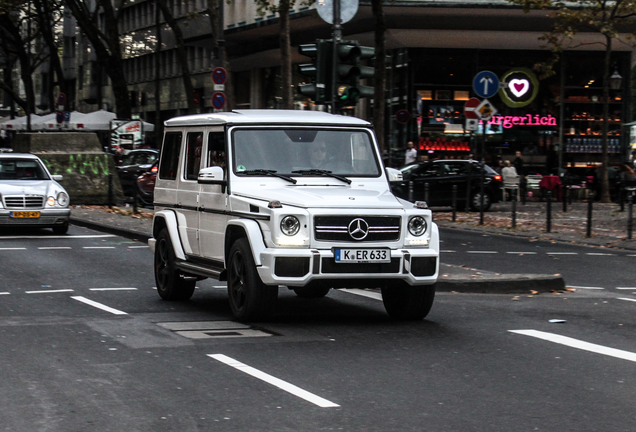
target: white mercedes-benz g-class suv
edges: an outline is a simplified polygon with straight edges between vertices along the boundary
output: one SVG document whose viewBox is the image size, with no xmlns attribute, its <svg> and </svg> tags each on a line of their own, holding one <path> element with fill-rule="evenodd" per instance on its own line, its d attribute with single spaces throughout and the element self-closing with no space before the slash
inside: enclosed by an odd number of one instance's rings
<svg viewBox="0 0 636 432">
<path fill-rule="evenodd" d="M 399 178 L 399 170 L 384 169 L 371 125 L 361 119 L 312 111 L 238 110 L 237 111 L 179 117 L 166 121 L 154 199 L 153 237 L 148 241 L 153 252 L 156 284 L 159 295 L 165 300 L 187 300 L 192 296 L 196 281 L 210 277 L 227 281 L 230 306 L 236 320 L 253 320 L 266 316 L 276 303 L 279 286 L 286 286 L 302 297 L 325 297 L 331 288 L 380 288 L 385 307 L 390 316 L 399 319 L 422 319 L 428 314 L 434 299 L 439 266 L 439 233 L 425 202 L 410 203 L 391 194 L 389 176 Z"/>
</svg>

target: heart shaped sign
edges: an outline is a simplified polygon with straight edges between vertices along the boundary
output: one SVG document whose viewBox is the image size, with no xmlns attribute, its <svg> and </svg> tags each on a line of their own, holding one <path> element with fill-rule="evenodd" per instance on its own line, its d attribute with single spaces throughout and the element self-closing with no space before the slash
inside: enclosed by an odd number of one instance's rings
<svg viewBox="0 0 636 432">
<path fill-rule="evenodd" d="M 528 80 L 524 79 L 511 79 L 508 85 L 511 92 L 518 98 L 523 96 L 530 88 L 530 84 Z"/>
</svg>

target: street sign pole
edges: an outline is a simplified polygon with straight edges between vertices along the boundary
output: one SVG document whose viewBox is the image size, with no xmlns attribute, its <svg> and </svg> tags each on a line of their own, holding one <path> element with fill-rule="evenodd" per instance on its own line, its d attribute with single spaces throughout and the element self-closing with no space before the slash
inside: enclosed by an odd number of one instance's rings
<svg viewBox="0 0 636 432">
<path fill-rule="evenodd" d="M 337 90 L 336 85 L 338 76 L 337 73 L 337 67 L 338 59 L 337 48 L 342 39 L 342 31 L 340 7 L 340 0 L 333 0 L 333 29 L 332 72 L 332 83 L 331 106 L 332 115 L 336 113 L 336 98 Z"/>
</svg>

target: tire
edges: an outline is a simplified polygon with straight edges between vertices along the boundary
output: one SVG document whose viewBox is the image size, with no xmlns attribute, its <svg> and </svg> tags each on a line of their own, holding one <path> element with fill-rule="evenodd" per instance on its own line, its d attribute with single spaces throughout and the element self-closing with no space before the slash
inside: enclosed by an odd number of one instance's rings
<svg viewBox="0 0 636 432">
<path fill-rule="evenodd" d="M 267 317 L 272 311 L 278 298 L 278 285 L 270 286 L 264 284 L 259 277 L 248 240 L 243 237 L 235 241 L 230 250 L 227 266 L 228 274 L 227 286 L 230 305 L 233 314 L 236 319 L 242 321 L 250 321 Z"/>
<path fill-rule="evenodd" d="M 176 259 L 172 243 L 167 229 L 163 228 L 158 235 L 155 250 L 154 265 L 155 279 L 158 293 L 162 299 L 169 301 L 184 301 L 191 298 L 195 289 L 196 280 L 186 280 L 180 277 L 180 273 L 176 268 L 175 263 Z"/>
<path fill-rule="evenodd" d="M 471 209 L 474 211 L 479 211 L 480 209 L 481 201 L 480 197 L 481 195 L 479 191 L 473 193 L 471 197 Z M 488 192 L 484 192 L 484 211 L 488 211 L 492 203 L 492 200 Z"/>
<path fill-rule="evenodd" d="M 400 320 L 421 320 L 427 316 L 432 306 L 435 295 L 435 285 L 423 286 L 412 286 L 400 281 L 395 282 L 387 282 L 381 289 L 383 302 L 387 312 L 393 319 Z"/>
<path fill-rule="evenodd" d="M 298 297 L 310 299 L 322 298 L 326 296 L 330 291 L 331 287 L 327 286 L 310 286 L 306 287 L 300 287 L 292 288 Z"/>
<path fill-rule="evenodd" d="M 57 225 L 53 227 L 52 226 L 53 233 L 59 235 L 63 235 L 67 233 L 69 228 L 69 224 L 70 223 L 66 222 L 65 223 L 61 225 Z"/>
</svg>

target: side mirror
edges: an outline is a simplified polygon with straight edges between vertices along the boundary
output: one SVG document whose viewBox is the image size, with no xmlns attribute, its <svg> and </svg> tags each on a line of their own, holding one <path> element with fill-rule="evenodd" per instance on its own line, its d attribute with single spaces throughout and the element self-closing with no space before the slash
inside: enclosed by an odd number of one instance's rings
<svg viewBox="0 0 636 432">
<path fill-rule="evenodd" d="M 58 182 L 63 180 L 63 176 L 61 175 L 53 175 L 51 176 L 54 181 Z"/>
<path fill-rule="evenodd" d="M 219 166 L 213 166 L 204 168 L 199 171 L 198 179 L 198 183 L 202 184 L 221 185 L 223 194 L 225 192 L 225 188 L 227 185 L 227 181 L 223 179 L 225 174 L 223 168 Z"/>
<path fill-rule="evenodd" d="M 393 168 L 387 167 L 385 169 L 388 179 L 389 182 L 402 182 L 403 180 L 403 174 L 400 170 Z"/>
</svg>

